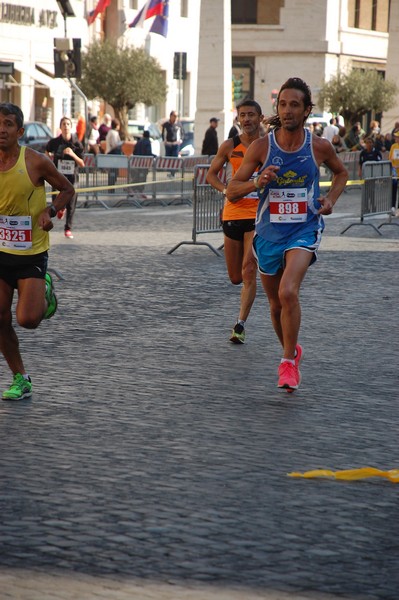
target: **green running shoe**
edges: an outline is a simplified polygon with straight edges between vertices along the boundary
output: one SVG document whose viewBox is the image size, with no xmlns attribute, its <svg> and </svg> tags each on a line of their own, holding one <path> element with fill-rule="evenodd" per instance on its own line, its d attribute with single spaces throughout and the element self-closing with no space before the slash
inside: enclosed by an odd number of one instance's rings
<svg viewBox="0 0 399 600">
<path fill-rule="evenodd" d="M 45 276 L 46 287 L 45 296 L 48 306 L 46 311 L 44 315 L 44 319 L 48 319 L 54 316 L 57 309 L 58 304 L 56 295 L 55 295 L 53 283 L 51 275 L 47 272 Z"/>
<path fill-rule="evenodd" d="M 16 373 L 13 378 L 13 382 L 9 388 L 9 389 L 4 391 L 2 395 L 2 400 L 20 400 L 31 397 L 32 393 L 32 384 L 30 379 L 25 379 L 20 373 Z"/>
<path fill-rule="evenodd" d="M 244 344 L 245 340 L 245 333 L 244 326 L 240 323 L 236 323 L 232 332 L 230 339 L 231 342 L 237 344 Z"/>
</svg>

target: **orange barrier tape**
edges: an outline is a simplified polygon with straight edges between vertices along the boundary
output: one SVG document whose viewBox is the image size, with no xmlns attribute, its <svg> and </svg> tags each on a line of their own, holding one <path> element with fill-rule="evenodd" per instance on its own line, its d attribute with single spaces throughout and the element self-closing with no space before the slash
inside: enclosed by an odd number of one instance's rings
<svg viewBox="0 0 399 600">
<path fill-rule="evenodd" d="M 371 467 L 363 467 L 363 468 L 334 471 L 321 469 L 319 470 L 313 470 L 302 473 L 297 472 L 293 472 L 286 474 L 290 477 L 311 479 L 312 478 L 330 478 L 340 480 L 353 481 L 373 477 L 382 477 L 387 479 L 393 483 L 399 483 L 399 469 L 395 469 L 384 471 Z"/>
</svg>

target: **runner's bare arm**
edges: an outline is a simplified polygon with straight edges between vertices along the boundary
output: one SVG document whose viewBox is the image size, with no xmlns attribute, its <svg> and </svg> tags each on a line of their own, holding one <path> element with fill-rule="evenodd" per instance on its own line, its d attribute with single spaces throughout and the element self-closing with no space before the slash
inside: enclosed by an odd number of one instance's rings
<svg viewBox="0 0 399 600">
<path fill-rule="evenodd" d="M 218 175 L 223 166 L 228 160 L 231 152 L 233 148 L 233 142 L 230 138 L 222 143 L 217 152 L 210 165 L 207 176 L 207 182 L 214 188 L 219 191 L 223 193 L 225 186 L 219 178 Z"/>
<path fill-rule="evenodd" d="M 43 185 L 46 180 L 56 190 L 60 193 L 52 200 L 56 211 L 61 210 L 68 204 L 75 194 L 74 186 L 69 182 L 67 178 L 58 171 L 51 160 L 43 154 L 27 148 L 25 156 L 27 170 L 32 183 L 36 186 Z M 47 231 L 51 228 L 51 221 L 48 207 L 39 216 L 38 223 L 40 227 Z"/>
<path fill-rule="evenodd" d="M 279 168 L 271 165 L 262 171 L 256 179 L 250 179 L 256 169 L 263 165 L 267 152 L 268 146 L 268 142 L 267 138 L 261 138 L 252 142 L 248 149 L 240 166 L 227 188 L 227 198 L 233 202 L 262 187 L 272 179 L 276 178 L 275 174 Z"/>
<path fill-rule="evenodd" d="M 68 147 L 64 149 L 64 156 L 65 154 L 71 157 L 76 163 L 79 167 L 83 168 L 84 166 L 84 160 L 77 155 L 73 150 L 72 148 Z"/>
</svg>

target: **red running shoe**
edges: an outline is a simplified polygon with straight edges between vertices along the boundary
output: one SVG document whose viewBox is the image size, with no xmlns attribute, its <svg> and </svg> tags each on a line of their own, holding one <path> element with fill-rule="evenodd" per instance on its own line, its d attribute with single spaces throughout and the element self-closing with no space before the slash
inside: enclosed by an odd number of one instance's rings
<svg viewBox="0 0 399 600">
<path fill-rule="evenodd" d="M 278 372 L 279 377 L 277 387 L 285 389 L 290 392 L 299 388 L 300 383 L 301 379 L 300 371 L 296 365 L 289 362 L 283 362 L 279 365 Z"/>
<path fill-rule="evenodd" d="M 298 368 L 299 370 L 299 366 L 304 354 L 302 346 L 299 344 L 297 344 L 296 347 L 296 351 L 297 353 L 294 360 L 295 360 L 295 364 Z"/>
</svg>

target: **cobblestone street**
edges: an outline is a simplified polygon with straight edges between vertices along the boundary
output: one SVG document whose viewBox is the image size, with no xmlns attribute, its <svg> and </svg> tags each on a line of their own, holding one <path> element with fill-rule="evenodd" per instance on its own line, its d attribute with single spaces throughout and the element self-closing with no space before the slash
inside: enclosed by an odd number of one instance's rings
<svg viewBox="0 0 399 600">
<path fill-rule="evenodd" d="M 334 470 L 370 466 L 386 469 L 399 468 L 398 424 L 399 420 L 398 369 L 399 227 L 385 227 L 381 238 L 370 227 L 354 227 L 340 237 L 340 231 L 358 216 L 360 193 L 353 191 L 342 196 L 335 215 L 328 218 L 318 262 L 311 267 L 303 285 L 301 342 L 305 349 L 300 390 L 288 395 L 276 388 L 280 349 L 270 323 L 266 299 L 260 287 L 247 327 L 247 343 L 239 347 L 227 342 L 237 315 L 240 289 L 229 283 L 224 261 L 204 246 L 182 246 L 170 256 L 166 253 L 181 240 L 191 240 L 192 210 L 186 206 L 77 210 L 74 241 L 64 238 L 60 221 L 53 232 L 49 265 L 64 276 L 56 285 L 59 301 L 58 314 L 35 331 L 18 330 L 24 360 L 33 380 L 32 400 L 0 404 L 1 489 L 0 500 L 0 600 L 303 600 L 308 599 L 397 600 L 399 596 L 399 486 L 378 478 L 352 482 L 288 478 L 287 472 L 326 468 Z M 3 389 L 10 383 L 10 374 L 3 360 L 0 378 Z M 222 242 L 221 233 L 200 236 L 218 247 Z"/>
</svg>

